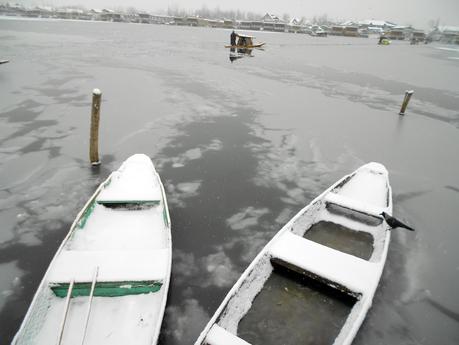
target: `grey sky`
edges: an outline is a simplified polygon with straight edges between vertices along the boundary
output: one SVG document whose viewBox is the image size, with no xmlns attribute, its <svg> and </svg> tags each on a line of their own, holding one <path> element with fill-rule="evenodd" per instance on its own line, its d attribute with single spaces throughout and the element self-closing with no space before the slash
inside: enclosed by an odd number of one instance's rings
<svg viewBox="0 0 459 345">
<path fill-rule="evenodd" d="M 195 9 L 205 5 L 211 9 L 218 6 L 222 9 L 239 9 L 245 11 L 251 11 L 263 13 L 268 12 L 281 16 L 288 12 L 291 16 L 311 18 L 315 15 L 328 14 L 329 18 L 354 20 L 367 19 L 380 19 L 391 20 L 401 24 L 410 24 L 420 27 L 427 27 L 429 20 L 440 18 L 441 25 L 454 25 L 459 26 L 459 0 L 335 0 L 231 0 L 177 0 L 173 1 L 163 0 L 36 0 L 37 2 L 52 3 L 59 5 L 79 3 L 88 7 L 102 7 L 131 6 L 150 11 L 165 9 L 169 6 L 176 6 L 186 9 Z"/>
</svg>

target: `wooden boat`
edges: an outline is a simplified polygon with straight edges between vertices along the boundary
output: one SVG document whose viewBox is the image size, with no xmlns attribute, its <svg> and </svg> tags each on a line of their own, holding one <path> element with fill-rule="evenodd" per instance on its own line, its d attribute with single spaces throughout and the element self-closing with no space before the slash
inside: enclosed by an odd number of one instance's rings
<svg viewBox="0 0 459 345">
<path fill-rule="evenodd" d="M 9 60 L 0 60 L 0 64 L 4 64 L 9 62 Z"/>
<path fill-rule="evenodd" d="M 390 239 L 390 228 L 381 216 L 382 212 L 392 214 L 392 198 L 387 169 L 377 163 L 369 163 L 335 183 L 290 220 L 261 251 L 229 292 L 197 340 L 194 345 L 301 344 L 351 344 L 370 306 L 384 267 Z"/>
<path fill-rule="evenodd" d="M 258 48 L 264 47 L 265 43 L 254 44 L 253 41 L 255 37 L 246 35 L 238 34 L 238 40 L 236 44 L 237 45 L 226 45 L 225 48 L 232 48 L 239 49 L 243 48 L 247 49 Z"/>
<path fill-rule="evenodd" d="M 82 344 L 86 345 L 117 344 L 156 344 L 160 330 L 166 303 L 171 269 L 171 242 L 170 219 L 164 189 L 150 159 L 141 153 L 130 157 L 102 183 L 78 215 L 48 268 L 12 344 Z"/>
<path fill-rule="evenodd" d="M 260 48 L 264 46 L 266 44 L 264 43 L 259 43 L 261 44 L 245 45 L 228 45 L 224 47 L 226 48 L 243 49 L 247 49 Z"/>
</svg>

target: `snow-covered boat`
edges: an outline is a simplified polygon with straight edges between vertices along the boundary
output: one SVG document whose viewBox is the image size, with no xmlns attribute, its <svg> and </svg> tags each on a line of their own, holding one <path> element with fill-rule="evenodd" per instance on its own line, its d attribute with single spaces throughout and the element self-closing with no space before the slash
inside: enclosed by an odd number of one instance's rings
<svg viewBox="0 0 459 345">
<path fill-rule="evenodd" d="M 110 344 L 151 345 L 157 343 L 166 303 L 171 269 L 171 237 L 169 213 L 163 186 L 150 158 L 142 154 L 136 154 L 129 158 L 102 183 L 78 215 L 48 268 L 25 317 L 12 343 L 16 345 L 29 344 L 74 344 L 95 345 Z"/>
<path fill-rule="evenodd" d="M 390 239 L 390 228 L 381 214 L 392 214 L 392 197 L 387 170 L 380 163 L 369 163 L 338 181 L 310 203 L 285 225 L 263 249 L 249 266 L 227 295 L 197 340 L 194 345 L 301 344 L 351 344 L 370 307 L 384 267 Z"/>
</svg>

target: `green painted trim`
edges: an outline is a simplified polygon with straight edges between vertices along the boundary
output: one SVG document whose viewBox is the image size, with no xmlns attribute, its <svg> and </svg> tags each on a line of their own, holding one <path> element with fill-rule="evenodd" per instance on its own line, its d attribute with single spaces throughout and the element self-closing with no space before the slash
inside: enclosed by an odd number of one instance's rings
<svg viewBox="0 0 459 345">
<path fill-rule="evenodd" d="M 94 291 L 94 296 L 101 297 L 116 297 L 150 293 L 159 291 L 162 285 L 162 282 L 154 281 L 127 281 L 123 282 L 97 282 Z M 89 296 L 91 288 L 91 284 L 89 281 L 84 283 L 75 283 L 72 292 L 72 297 L 85 296 Z M 69 283 L 55 283 L 50 286 L 51 289 L 57 297 L 63 298 L 67 296 L 69 285 Z"/>
<path fill-rule="evenodd" d="M 77 225 L 80 229 L 84 228 L 89 218 L 93 212 L 95 208 L 96 204 L 93 200 L 88 207 L 85 210 L 79 220 Z"/>
<path fill-rule="evenodd" d="M 170 226 L 170 217 L 168 211 L 167 203 L 165 193 L 164 188 L 161 182 L 160 180 L 160 183 L 161 191 L 163 202 L 163 219 L 166 226 L 167 227 L 169 228 Z M 159 180 L 159 177 L 158 178 Z"/>
<path fill-rule="evenodd" d="M 163 208 L 163 216 L 164 222 L 167 228 L 169 225 L 168 216 L 166 210 L 166 208 Z"/>
</svg>

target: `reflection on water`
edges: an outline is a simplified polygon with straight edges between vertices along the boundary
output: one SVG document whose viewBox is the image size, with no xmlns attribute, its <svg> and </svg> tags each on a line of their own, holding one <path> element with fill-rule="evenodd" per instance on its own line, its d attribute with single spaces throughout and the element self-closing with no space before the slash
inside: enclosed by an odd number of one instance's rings
<svg viewBox="0 0 459 345">
<path fill-rule="evenodd" d="M 274 345 L 283 344 L 287 345 L 308 344 L 333 344 L 334 341 L 356 301 L 355 299 L 339 291 L 306 276 L 292 271 L 279 265 L 274 265 L 273 273 L 268 279 L 260 293 L 256 297 L 251 308 L 246 315 L 240 322 L 238 328 L 238 336 L 254 345 Z"/>
</svg>

